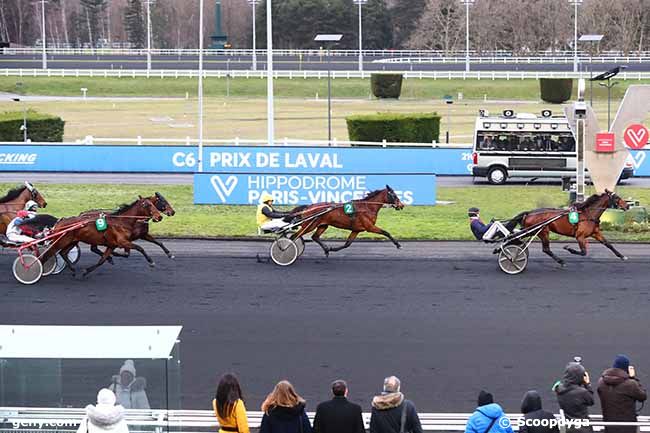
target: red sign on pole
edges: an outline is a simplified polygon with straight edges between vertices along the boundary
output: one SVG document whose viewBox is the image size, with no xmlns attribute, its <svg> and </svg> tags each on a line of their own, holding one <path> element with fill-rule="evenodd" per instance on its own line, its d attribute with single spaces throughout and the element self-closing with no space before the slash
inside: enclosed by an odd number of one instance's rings
<svg viewBox="0 0 650 433">
<path fill-rule="evenodd" d="M 649 137 L 650 139 L 650 134 L 648 130 L 644 125 L 640 124 L 633 124 L 626 129 L 624 133 L 624 139 L 626 144 L 630 149 L 637 150 L 644 148 L 648 142 Z"/>
<path fill-rule="evenodd" d="M 596 135 L 596 152 L 615 152 L 615 133 L 603 132 Z"/>
</svg>

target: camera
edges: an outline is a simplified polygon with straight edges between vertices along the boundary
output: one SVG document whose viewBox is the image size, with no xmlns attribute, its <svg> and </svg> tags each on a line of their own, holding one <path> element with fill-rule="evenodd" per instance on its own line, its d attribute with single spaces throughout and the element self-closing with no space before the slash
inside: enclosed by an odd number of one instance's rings
<svg viewBox="0 0 650 433">
<path fill-rule="evenodd" d="M 580 356 L 575 356 L 574 355 L 573 360 L 576 364 L 582 364 L 582 361 L 584 359 Z"/>
</svg>

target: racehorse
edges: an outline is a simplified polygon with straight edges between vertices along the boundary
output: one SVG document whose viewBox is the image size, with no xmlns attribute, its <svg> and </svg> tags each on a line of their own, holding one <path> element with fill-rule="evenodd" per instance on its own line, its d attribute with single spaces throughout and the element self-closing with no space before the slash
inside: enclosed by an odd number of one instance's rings
<svg viewBox="0 0 650 433">
<path fill-rule="evenodd" d="M 82 216 L 61 219 L 52 229 L 52 233 L 65 230 L 80 224 L 78 228 L 71 230 L 56 241 L 50 249 L 44 253 L 43 263 L 60 251 L 62 257 L 75 276 L 76 271 L 67 256 L 68 252 L 81 241 L 90 245 L 101 245 L 107 247 L 97 264 L 86 269 L 83 276 L 87 275 L 103 264 L 111 255 L 116 248 L 133 249 L 140 251 L 152 267 L 155 264 L 140 245 L 132 243 L 133 233 L 139 221 L 146 221 L 151 219 L 155 222 L 162 220 L 162 216 L 153 203 L 147 199 L 141 198 L 130 204 L 121 206 L 117 211 L 111 214 L 105 215 L 107 226 L 106 231 L 99 231 L 93 223 L 96 219 Z"/>
<path fill-rule="evenodd" d="M 132 241 L 139 240 L 145 240 L 158 246 L 164 251 L 168 258 L 173 259 L 175 258 L 162 242 L 157 240 L 153 236 L 149 234 L 149 225 L 147 221 L 138 221 L 134 228 Z M 171 205 L 161 193 L 157 192 L 152 196 L 146 198 L 154 204 L 157 210 L 170 217 L 175 215 L 175 211 Z M 91 210 L 82 213 L 78 216 L 85 217 L 97 218 L 101 212 L 107 213 L 111 211 Z M 119 257 L 130 257 L 130 250 L 126 249 L 124 254 L 118 253 L 114 251 L 111 255 Z M 91 245 L 91 251 L 100 256 L 104 253 L 95 245 Z M 112 265 L 112 258 L 109 256 L 108 260 Z"/>
<path fill-rule="evenodd" d="M 365 198 L 352 201 L 353 212 L 349 214 L 345 212 L 345 205 L 339 205 L 332 203 L 320 203 L 295 208 L 291 212 L 292 216 L 287 219 L 291 219 L 297 216 L 307 219 L 331 207 L 332 210 L 311 220 L 306 221 L 291 238 L 296 239 L 315 230 L 312 238 L 323 250 L 326 256 L 331 252 L 339 251 L 349 247 L 361 232 L 367 232 L 380 234 L 390 239 L 397 248 L 402 248 L 390 233 L 376 226 L 379 210 L 385 205 L 389 205 L 397 210 L 403 209 L 404 205 L 390 186 L 386 185 L 385 189 L 370 192 Z M 344 245 L 332 248 L 325 244 L 320 237 L 330 226 L 351 231 Z"/>
<path fill-rule="evenodd" d="M 23 209 L 26 203 L 31 200 L 35 201 L 41 208 L 45 208 L 47 203 L 43 196 L 38 191 L 35 187 L 28 182 L 23 183 L 25 184 L 10 190 L 4 197 L 0 198 L 0 234 L 5 234 L 7 226 L 16 217 L 16 211 Z"/>
<path fill-rule="evenodd" d="M 572 254 L 587 256 L 588 238 L 592 237 L 608 248 L 618 257 L 622 260 L 628 260 L 625 256 L 618 252 L 610 242 L 605 238 L 600 229 L 600 218 L 607 208 L 617 208 L 625 210 L 629 209 L 629 205 L 613 192 L 606 190 L 605 193 L 593 195 L 582 203 L 578 203 L 574 206 L 579 213 L 579 222 L 575 224 L 570 223 L 567 211 L 563 209 L 544 208 L 522 213 L 516 216 L 512 221 L 516 221 L 525 229 L 543 222 L 563 213 L 567 213 L 567 215 L 558 219 L 545 227 L 538 235 L 542 243 L 543 251 L 563 267 L 565 262 L 551 251 L 550 247 L 549 232 L 575 238 L 580 248 L 580 252 L 568 246 L 563 247 Z"/>
</svg>

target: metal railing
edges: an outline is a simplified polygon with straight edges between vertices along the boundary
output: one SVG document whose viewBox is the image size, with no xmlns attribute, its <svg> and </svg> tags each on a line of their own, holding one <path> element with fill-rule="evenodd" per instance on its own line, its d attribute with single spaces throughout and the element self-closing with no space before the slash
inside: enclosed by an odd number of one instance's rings
<svg viewBox="0 0 650 433">
<path fill-rule="evenodd" d="M 173 70 L 169 69 L 159 70 L 89 69 L 18 69 L 6 68 L 0 70 L 0 76 L 25 77 L 54 77 L 125 78 L 198 78 L 198 70 Z M 470 72 L 460 71 L 396 71 L 390 73 L 402 73 L 405 79 L 423 79 L 446 80 L 454 79 L 471 80 L 518 80 L 548 78 L 589 78 L 589 72 L 549 71 L 474 71 Z M 203 74 L 204 78 L 233 78 L 262 79 L 266 77 L 266 71 L 238 70 L 205 70 Z M 303 79 L 328 79 L 328 72 L 319 70 L 304 70 L 300 71 L 282 70 L 275 70 L 273 74 L 274 78 Z M 331 79 L 367 79 L 373 74 L 381 71 L 356 71 L 331 71 Z M 650 72 L 631 72 L 625 71 L 616 76 L 618 80 L 650 80 Z"/>
<path fill-rule="evenodd" d="M 147 49 L 119 48 L 59 48 L 50 45 L 45 51 L 49 55 L 128 56 L 147 56 Z M 545 59 L 552 62 L 552 59 L 566 59 L 572 63 L 574 55 L 573 51 L 537 52 L 524 55 L 503 50 L 478 52 L 471 50 L 470 54 L 473 59 Z M 370 57 L 422 57 L 457 58 L 465 61 L 465 50 L 450 51 L 434 50 L 389 50 L 363 50 L 363 55 Z M 320 56 L 325 54 L 333 56 L 350 57 L 358 56 L 360 50 L 292 49 L 273 49 L 274 56 Z M 650 52 L 646 51 L 625 53 L 613 51 L 604 51 L 595 56 L 582 50 L 579 54 L 580 59 L 597 58 L 605 59 L 609 62 L 614 60 L 619 61 L 626 61 L 620 59 L 641 59 L 650 60 Z M 204 56 L 252 56 L 253 49 L 204 49 Z M 198 49 L 152 49 L 151 54 L 157 56 L 196 56 L 200 53 Z M 0 49 L 0 55 L 39 55 L 43 52 L 41 47 L 12 47 Z M 256 50 L 257 56 L 266 56 L 266 50 L 261 49 Z"/>
<path fill-rule="evenodd" d="M 168 431 L 189 433 L 217 432 L 218 424 L 212 411 L 187 410 L 127 410 L 126 415 L 126 421 L 131 432 L 145 431 L 161 433 Z M 60 432 L 75 432 L 85 413 L 83 409 L 38 408 L 8 408 L 0 408 L 0 432 L 10 431 L 20 433 L 35 431 L 46 433 L 53 431 Z M 424 431 L 464 431 L 468 419 L 472 413 L 420 413 L 419 417 Z M 638 422 L 632 423 L 616 422 L 603 422 L 601 416 L 595 415 L 590 417 L 590 425 L 597 431 L 601 431 L 604 426 L 636 426 L 643 432 L 650 431 L 650 417 L 644 416 L 638 418 Z M 260 426 L 263 412 L 252 411 L 247 413 L 248 422 L 250 427 L 256 429 Z M 506 416 L 511 420 L 513 429 L 518 430 L 517 420 L 521 419 L 523 415 L 511 413 Z M 369 427 L 370 413 L 362 413 L 366 429 Z M 315 414 L 309 411 L 308 415 L 312 423 Z M 556 415 L 559 420 L 563 420 L 563 413 Z"/>
</svg>

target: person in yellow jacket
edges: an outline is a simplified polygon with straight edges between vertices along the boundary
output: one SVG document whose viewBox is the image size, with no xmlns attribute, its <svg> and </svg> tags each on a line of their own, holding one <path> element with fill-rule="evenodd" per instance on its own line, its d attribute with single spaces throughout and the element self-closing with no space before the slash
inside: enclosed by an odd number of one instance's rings
<svg viewBox="0 0 650 433">
<path fill-rule="evenodd" d="M 285 227 L 288 223 L 283 220 L 283 218 L 293 215 L 289 212 L 276 211 L 273 207 L 273 197 L 271 194 L 264 192 L 260 199 L 260 203 L 257 208 L 256 218 L 258 227 L 264 231 L 275 231 Z"/>
<path fill-rule="evenodd" d="M 213 408 L 220 427 L 219 433 L 231 432 L 246 433 L 250 433 L 247 418 L 245 405 L 243 399 L 240 385 L 236 376 L 232 374 L 225 374 L 220 380 L 217 389 L 215 397 L 213 401 Z"/>
</svg>

